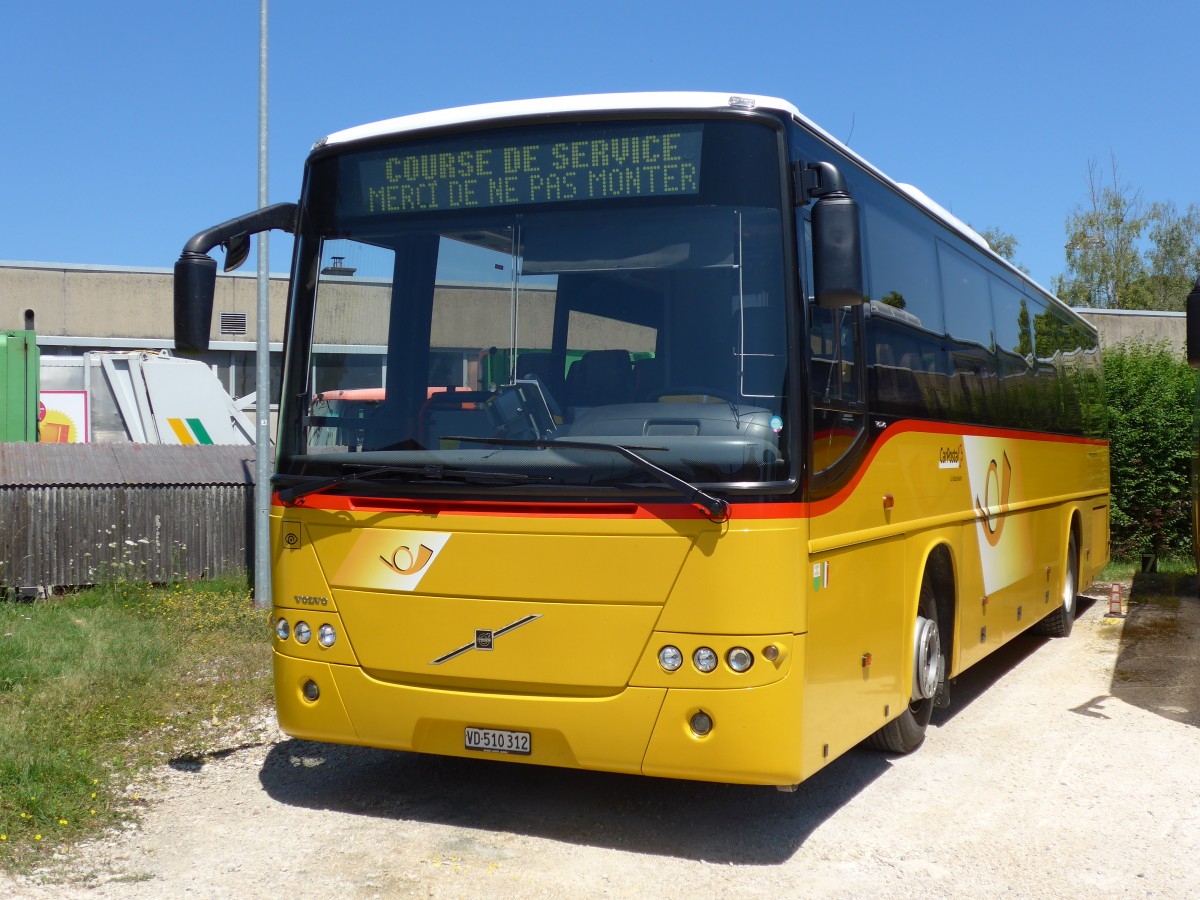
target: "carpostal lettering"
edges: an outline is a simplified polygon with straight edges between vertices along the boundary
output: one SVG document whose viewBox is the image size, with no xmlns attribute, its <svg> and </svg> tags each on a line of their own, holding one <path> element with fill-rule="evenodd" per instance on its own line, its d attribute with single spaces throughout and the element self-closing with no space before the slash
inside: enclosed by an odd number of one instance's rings
<svg viewBox="0 0 1200 900">
<path fill-rule="evenodd" d="M 494 144 L 431 150 L 426 147 L 364 160 L 359 171 L 363 187 L 362 212 L 368 215 L 632 197 L 646 197 L 697 194 L 700 187 L 701 124 L 670 127 L 629 126 L 608 126 L 604 135 L 575 140 Z"/>
<path fill-rule="evenodd" d="M 956 469 L 960 468 L 964 454 L 964 450 L 961 444 L 957 447 L 942 447 L 939 452 L 938 465 L 939 469 Z"/>
</svg>

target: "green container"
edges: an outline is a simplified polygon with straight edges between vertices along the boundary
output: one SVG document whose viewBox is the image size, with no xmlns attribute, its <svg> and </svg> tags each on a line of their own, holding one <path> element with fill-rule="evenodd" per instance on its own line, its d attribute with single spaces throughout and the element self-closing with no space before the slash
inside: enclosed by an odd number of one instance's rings
<svg viewBox="0 0 1200 900">
<path fill-rule="evenodd" d="M 38 418 L 40 375 L 40 353 L 34 331 L 0 331 L 0 442 L 36 442 L 38 438 Z"/>
</svg>

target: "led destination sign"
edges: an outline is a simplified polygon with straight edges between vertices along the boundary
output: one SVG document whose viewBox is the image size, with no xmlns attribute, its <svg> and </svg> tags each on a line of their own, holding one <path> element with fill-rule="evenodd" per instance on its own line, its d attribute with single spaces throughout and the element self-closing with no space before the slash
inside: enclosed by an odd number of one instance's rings
<svg viewBox="0 0 1200 900">
<path fill-rule="evenodd" d="M 501 134 L 415 145 L 356 158 L 359 188 L 358 197 L 343 198 L 343 211 L 351 215 L 371 215 L 638 197 L 655 197 L 698 194 L 703 125 L 657 124 L 584 129 L 567 138 L 559 131 L 544 141 L 527 131 L 518 138 Z"/>
</svg>

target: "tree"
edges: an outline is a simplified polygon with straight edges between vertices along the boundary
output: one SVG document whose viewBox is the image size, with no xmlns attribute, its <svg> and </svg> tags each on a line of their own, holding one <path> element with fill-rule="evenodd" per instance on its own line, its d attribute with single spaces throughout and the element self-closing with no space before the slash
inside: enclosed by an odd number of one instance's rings
<svg viewBox="0 0 1200 900">
<path fill-rule="evenodd" d="M 1140 193 L 1121 181 L 1117 162 L 1114 156 L 1111 160 L 1111 183 L 1106 184 L 1095 160 L 1088 161 L 1089 200 L 1087 205 L 1079 205 L 1067 220 L 1067 274 L 1055 280 L 1056 293 L 1070 305 L 1106 308 L 1146 308 L 1134 287 L 1142 278 L 1143 270 L 1139 247 L 1146 224 Z"/>
<path fill-rule="evenodd" d="M 1177 212 L 1174 202 L 1154 203 L 1149 216 L 1149 237 L 1152 245 L 1146 255 L 1147 271 L 1147 288 L 1156 309 L 1183 310 L 1185 298 L 1200 273 L 1200 208 L 1192 203 L 1183 214 Z"/>
<path fill-rule="evenodd" d="M 1089 200 L 1075 209 L 1067 219 L 1066 274 L 1053 280 L 1056 293 L 1070 305 L 1117 309 L 1181 310 L 1190 285 L 1200 271 L 1200 208 L 1192 204 L 1181 215 L 1173 202 L 1144 204 L 1139 191 L 1121 181 L 1118 164 L 1114 156 L 1107 182 L 1094 160 L 1088 163 Z"/>
<path fill-rule="evenodd" d="M 979 233 L 985 239 L 993 251 L 1010 262 L 1026 274 L 1030 274 L 1029 270 L 1016 262 L 1016 251 L 1019 242 L 1016 237 L 993 225 Z"/>
</svg>

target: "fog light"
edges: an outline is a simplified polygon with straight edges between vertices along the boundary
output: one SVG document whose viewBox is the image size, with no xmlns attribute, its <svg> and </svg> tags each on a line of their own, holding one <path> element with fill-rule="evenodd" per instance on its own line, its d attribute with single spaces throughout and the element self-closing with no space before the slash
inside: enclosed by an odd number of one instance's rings
<svg viewBox="0 0 1200 900">
<path fill-rule="evenodd" d="M 295 639 L 302 644 L 307 644 L 311 638 L 312 635 L 310 626 L 305 622 L 301 621 L 296 624 L 294 631 Z"/>
<path fill-rule="evenodd" d="M 281 641 L 285 640 L 289 637 L 290 631 L 290 627 L 288 621 L 280 617 L 275 624 L 275 633 Z"/>
<path fill-rule="evenodd" d="M 320 692 L 316 683 L 309 679 L 303 686 L 302 690 L 304 698 L 310 702 L 314 702 L 320 697 Z"/>
<path fill-rule="evenodd" d="M 718 657 L 715 651 L 707 647 L 701 647 L 694 652 L 693 657 L 693 661 L 696 668 L 701 672 L 706 673 L 711 672 L 717 667 Z"/>
<path fill-rule="evenodd" d="M 754 659 L 753 654 L 747 649 L 743 647 L 734 647 L 726 654 L 726 662 L 733 671 L 740 673 L 747 671 L 753 665 Z M 299 637 L 299 626 L 297 626 L 297 637 Z"/>
<path fill-rule="evenodd" d="M 699 736 L 706 736 L 712 731 L 713 725 L 713 720 L 707 713 L 700 711 L 692 716 L 689 724 L 694 733 Z"/>
<path fill-rule="evenodd" d="M 681 666 L 683 658 L 682 653 L 676 646 L 668 645 L 659 650 L 658 659 L 663 669 L 669 672 L 676 671 Z"/>
<path fill-rule="evenodd" d="M 318 641 L 324 647 L 328 648 L 333 646 L 336 640 L 336 632 L 333 626 L 328 624 L 322 624 L 318 631 Z"/>
</svg>

